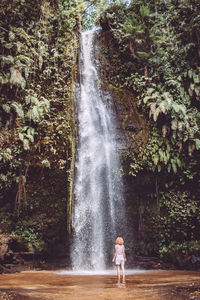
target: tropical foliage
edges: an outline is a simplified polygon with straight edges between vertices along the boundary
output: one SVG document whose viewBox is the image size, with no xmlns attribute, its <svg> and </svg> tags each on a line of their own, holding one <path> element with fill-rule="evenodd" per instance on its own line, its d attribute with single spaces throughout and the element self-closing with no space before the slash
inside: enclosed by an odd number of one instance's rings
<svg viewBox="0 0 200 300">
<path fill-rule="evenodd" d="M 66 199 L 69 191 L 70 171 L 74 127 L 72 98 L 73 90 L 73 81 L 76 65 L 77 53 L 79 42 L 80 15 L 84 8 L 84 3 L 80 0 L 75 1 L 43 0 L 30 1 L 16 0 L 12 1 L 2 0 L 0 6 L 0 35 L 1 45 L 0 52 L 1 62 L 0 85 L 1 94 L 0 111 L 0 179 L 1 196 L 0 203 L 4 210 L 9 209 L 11 216 L 10 225 L 8 231 L 14 229 L 16 234 L 22 234 L 22 228 L 34 227 L 30 230 L 37 233 L 32 234 L 34 240 L 40 230 L 45 232 L 45 225 L 38 230 L 36 221 L 29 219 L 31 226 L 23 216 L 31 215 L 38 220 L 39 215 L 48 222 L 47 212 L 55 215 L 53 201 L 63 202 L 63 195 Z M 56 178 L 54 178 L 55 189 L 49 193 L 50 188 L 46 185 L 53 173 L 61 178 L 65 187 L 56 201 Z M 49 208 L 45 213 L 45 206 L 40 203 L 44 196 L 39 193 L 43 186 L 46 191 L 46 202 L 49 202 Z M 35 189 L 34 180 L 34 171 L 38 174 L 37 178 L 40 182 L 40 187 Z M 5 218 L 1 217 L 0 231 L 6 232 Z M 59 217 L 65 220 L 66 209 L 52 222 L 58 222 Z M 21 229 L 14 226 L 15 222 L 19 222 Z"/>
<path fill-rule="evenodd" d="M 177 243 L 183 242 L 186 253 L 190 247 L 188 243 L 200 243 L 197 235 L 199 223 L 198 214 L 192 217 L 184 214 L 185 209 L 182 204 L 197 208 L 199 204 L 198 187 L 200 180 L 198 171 L 199 167 L 200 143 L 200 71 L 198 62 L 200 57 L 200 18 L 199 14 L 200 4 L 197 0 L 155 1 L 136 0 L 130 1 L 129 5 L 122 3 L 111 4 L 99 17 L 99 22 L 104 32 L 101 42 L 104 49 L 104 57 L 102 61 L 109 71 L 103 73 L 104 82 L 108 81 L 112 91 L 124 109 L 121 115 L 123 120 L 124 128 L 128 130 L 131 143 L 130 149 L 123 152 L 123 159 L 125 166 L 129 165 L 129 174 L 135 177 L 134 187 L 132 192 L 139 207 L 141 202 L 145 208 L 150 202 L 153 210 L 154 204 L 158 202 L 159 211 L 156 210 L 156 215 L 160 218 L 159 233 L 160 246 L 154 241 L 154 246 L 149 240 L 149 252 L 154 253 L 165 253 Z M 146 233 L 146 238 L 156 236 L 149 228 L 148 224 L 152 222 L 149 218 L 147 211 L 151 213 L 147 208 L 143 210 L 144 226 Z M 151 179 L 150 171 L 157 179 L 155 190 L 147 184 L 144 187 L 141 183 L 148 173 Z M 187 218 L 187 226 L 181 228 L 176 224 L 174 216 L 177 212 L 184 225 Z M 132 97 L 121 98 L 122 89 L 132 93 Z M 136 200 L 138 196 L 134 190 L 139 190 L 140 199 Z M 188 237 L 187 231 L 193 232 L 193 236 Z M 178 237 L 181 230 L 183 231 L 180 241 Z M 139 121 L 145 117 L 146 123 Z M 174 190 L 179 195 L 179 197 L 175 197 Z M 143 192 L 141 186 L 146 189 L 146 193 Z M 137 108 L 138 113 L 131 112 Z M 191 196 L 185 197 L 185 193 Z M 157 224 L 157 220 L 152 227 Z"/>
<path fill-rule="evenodd" d="M 113 5 L 101 15 L 100 22 L 103 28 L 109 30 L 118 46 L 123 64 L 118 71 L 114 79 L 116 81 L 117 77 L 119 85 L 133 90 L 137 99 L 138 108 L 144 112 L 152 122 L 151 123 L 161 140 L 157 142 L 163 145 L 162 150 L 159 144 L 158 148 L 152 156 L 152 160 L 159 172 L 163 164 L 176 173 L 178 168 L 184 163 L 184 154 L 190 155 L 196 150 L 200 150 L 199 122 L 200 118 L 199 110 L 200 90 L 200 75 L 198 66 L 199 52 L 199 34 L 200 30 L 199 15 L 199 5 L 197 1 L 160 2 L 156 2 L 152 5 L 144 1 L 134 1 L 129 7 L 117 5 Z M 173 147 L 175 152 L 169 153 Z"/>
</svg>

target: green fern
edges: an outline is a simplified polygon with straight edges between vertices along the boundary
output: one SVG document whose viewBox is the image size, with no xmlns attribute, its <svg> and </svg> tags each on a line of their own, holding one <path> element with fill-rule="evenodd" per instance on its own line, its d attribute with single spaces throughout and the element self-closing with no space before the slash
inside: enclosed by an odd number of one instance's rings
<svg viewBox="0 0 200 300">
<path fill-rule="evenodd" d="M 13 108 L 16 112 L 19 117 L 24 118 L 24 112 L 21 104 L 19 103 L 14 102 L 14 103 L 11 104 L 11 108 Z"/>
</svg>

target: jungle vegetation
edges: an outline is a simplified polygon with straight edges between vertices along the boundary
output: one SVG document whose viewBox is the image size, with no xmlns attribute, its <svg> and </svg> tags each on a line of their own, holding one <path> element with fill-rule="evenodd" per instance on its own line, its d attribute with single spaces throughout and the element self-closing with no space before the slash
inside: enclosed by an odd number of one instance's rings
<svg viewBox="0 0 200 300">
<path fill-rule="evenodd" d="M 104 47 L 105 63 L 110 71 L 106 75 L 106 80 L 116 95 L 125 89 L 126 97 L 120 97 L 120 104 L 124 109 L 122 121 L 129 134 L 131 145 L 123 154 L 126 168 L 133 179 L 126 177 L 126 181 L 130 181 L 128 190 L 132 184 L 129 206 L 131 218 L 135 223 L 138 233 L 135 243 L 135 252 L 146 254 L 159 255 L 167 259 L 181 260 L 190 255 L 198 255 L 200 248 L 200 240 L 198 229 L 200 224 L 199 211 L 200 200 L 199 196 L 200 138 L 200 65 L 200 4 L 197 0 L 157 1 L 134 0 L 127 3 L 120 2 L 111 4 L 100 14 L 98 20 L 103 31 L 102 43 Z M 145 124 L 138 122 L 138 118 L 146 120 Z M 135 108 L 138 112 L 138 116 L 132 112 Z M 127 96 L 129 90 L 132 96 Z"/>
<path fill-rule="evenodd" d="M 66 238 L 66 198 L 70 197 L 71 166 L 73 143 L 74 120 L 73 113 L 73 85 L 79 42 L 80 15 L 84 8 L 83 1 L 32 0 L 28 1 L 20 0 L 9 1 L 3 0 L 0 5 L 0 32 L 1 46 L 0 50 L 1 62 L 0 85 L 1 94 L 0 111 L 0 171 L 1 199 L 0 233 L 9 233 L 23 238 L 33 247 L 39 251 L 47 251 L 52 252 L 51 246 L 61 243 L 62 247 Z"/>
<path fill-rule="evenodd" d="M 2 0 L 0 6 L 0 52 L 1 62 L 0 85 L 1 94 L 0 111 L 0 184 L 1 189 L 0 202 L 0 234 L 8 233 L 25 239 L 30 247 L 34 247 L 38 252 L 51 253 L 66 241 L 67 231 L 67 220 L 66 213 L 68 208 L 68 225 L 70 225 L 71 188 L 73 172 L 74 132 L 73 84 L 77 68 L 77 59 L 81 21 L 85 29 L 89 29 L 94 22 L 101 32 L 101 44 L 107 71 L 102 77 L 103 84 L 111 89 L 122 108 L 122 123 L 128 133 L 131 145 L 122 153 L 122 158 L 127 197 L 127 211 L 135 231 L 134 240 L 129 246 L 130 250 L 139 255 L 154 255 L 171 260 L 190 255 L 198 255 L 200 248 L 199 228 L 200 224 L 199 170 L 200 164 L 200 6 L 199 0 L 146 0 L 118 1 L 98 0 L 94 1 L 70 0 L 66 1 L 58 0 Z M 116 97 L 125 93 L 129 97 Z M 133 111 L 137 110 L 137 120 Z"/>
</svg>

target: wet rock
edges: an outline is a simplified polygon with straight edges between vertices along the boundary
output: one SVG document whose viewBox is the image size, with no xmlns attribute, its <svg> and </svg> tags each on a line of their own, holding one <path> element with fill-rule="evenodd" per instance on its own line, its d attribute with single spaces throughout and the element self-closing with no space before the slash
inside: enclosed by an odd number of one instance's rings
<svg viewBox="0 0 200 300">
<path fill-rule="evenodd" d="M 176 267 L 180 268 L 178 269 L 196 270 L 200 268 L 200 258 L 194 255 L 188 256 L 190 255 L 175 255 L 174 259 Z"/>
<path fill-rule="evenodd" d="M 171 296 L 172 294 L 174 298 L 171 299 L 191 300 L 200 300 L 200 286 L 198 282 L 192 282 L 194 283 L 187 284 L 183 286 L 178 286 L 174 287 L 171 291 Z"/>
<path fill-rule="evenodd" d="M 13 252 L 10 248 L 10 243 L 12 239 L 11 237 L 6 235 L 2 235 L 0 239 L 0 260 L 1 264 L 3 261 L 4 263 L 12 261 L 13 256 Z"/>
<path fill-rule="evenodd" d="M 20 240 L 20 239 L 10 235 L 9 235 L 4 234 L 0 235 L 0 273 L 6 273 L 11 271 L 12 270 L 16 269 L 16 265 L 23 265 L 24 263 L 20 250 L 25 249 L 26 249 L 26 246 L 23 241 Z"/>
<path fill-rule="evenodd" d="M 137 132 L 143 129 L 143 128 L 137 126 L 137 124 L 128 124 L 125 126 L 125 130 L 135 132 Z"/>
<path fill-rule="evenodd" d="M 191 262 L 194 264 L 198 262 L 200 262 L 200 257 L 198 257 L 194 255 L 192 255 L 191 258 Z"/>
<path fill-rule="evenodd" d="M 32 300 L 36 299 L 28 296 L 26 296 L 19 294 L 18 294 L 12 291 L 3 290 L 1 291 L 0 292 L 0 300 Z M 38 297 L 37 299 L 39 300 Z"/>
<path fill-rule="evenodd" d="M 174 264 L 168 263 L 170 262 L 165 262 L 156 257 L 148 257 L 137 256 L 134 260 L 134 264 L 131 264 L 135 267 L 138 267 L 142 269 L 151 270 L 156 270 L 160 269 L 165 270 L 171 269 L 169 270 L 174 270 L 175 268 Z"/>
</svg>

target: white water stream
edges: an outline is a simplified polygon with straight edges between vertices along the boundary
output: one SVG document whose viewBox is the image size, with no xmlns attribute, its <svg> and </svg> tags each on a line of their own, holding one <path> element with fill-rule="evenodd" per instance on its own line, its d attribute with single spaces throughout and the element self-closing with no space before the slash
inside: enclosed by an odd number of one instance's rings
<svg viewBox="0 0 200 300">
<path fill-rule="evenodd" d="M 95 50 L 94 41 L 96 33 L 94 31 L 82 32 L 81 43 L 81 48 L 79 72 L 80 72 L 80 81 L 78 105 L 79 139 L 77 150 L 77 157 L 75 166 L 74 207 L 72 222 L 73 234 L 73 241 L 71 249 L 71 257 L 73 270 L 105 270 L 111 260 L 113 253 L 115 238 L 124 233 L 124 206 L 122 182 L 120 175 L 120 168 L 116 137 L 116 129 L 114 112 L 112 108 L 113 104 L 112 97 L 106 92 L 99 88 L 99 81 L 97 68 L 98 62 L 95 58 Z"/>
</svg>

